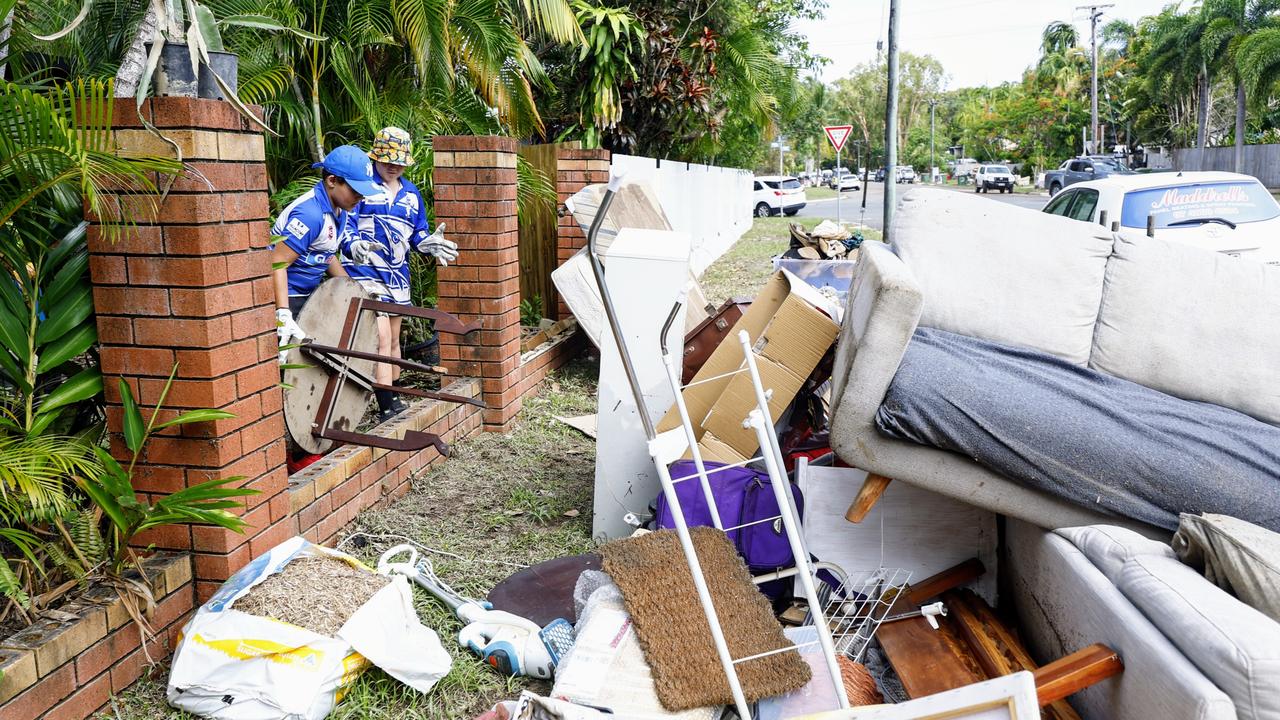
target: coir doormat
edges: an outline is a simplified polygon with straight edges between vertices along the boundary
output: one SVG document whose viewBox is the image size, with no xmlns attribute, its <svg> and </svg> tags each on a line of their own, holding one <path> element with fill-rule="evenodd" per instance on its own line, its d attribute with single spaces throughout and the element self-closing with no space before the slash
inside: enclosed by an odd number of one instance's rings
<svg viewBox="0 0 1280 720">
<path fill-rule="evenodd" d="M 621 589 L 641 645 L 652 672 L 658 697 L 665 709 L 676 711 L 734 702 L 675 531 L 663 530 L 612 542 L 600 548 L 604 569 Z M 732 658 L 744 658 L 791 645 L 765 598 L 756 588 L 745 565 L 723 532 L 703 526 L 689 529 Z M 802 688 L 810 679 L 809 665 L 794 652 L 782 652 L 736 664 L 738 675 L 748 702 Z"/>
</svg>

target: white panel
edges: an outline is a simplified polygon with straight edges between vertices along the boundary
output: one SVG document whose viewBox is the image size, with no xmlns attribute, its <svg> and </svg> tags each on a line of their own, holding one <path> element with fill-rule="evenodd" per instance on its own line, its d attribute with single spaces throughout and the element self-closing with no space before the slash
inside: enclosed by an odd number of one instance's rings
<svg viewBox="0 0 1280 720">
<path fill-rule="evenodd" d="M 656 424 L 675 401 L 660 354 L 660 332 L 670 310 L 687 277 L 688 236 L 680 232 L 622 228 L 610 249 L 606 279 L 620 328 L 625 339 L 650 418 Z M 644 517 L 661 488 L 654 465 L 649 456 L 643 426 L 618 350 L 606 323 L 599 342 L 601 356 L 598 399 L 598 430 L 593 522 L 593 536 L 598 540 L 629 536 L 633 529 L 622 520 L 628 512 Z M 677 317 L 667 338 L 669 347 L 680 347 L 684 325 L 683 317 Z"/>
<path fill-rule="evenodd" d="M 884 567 L 911 570 L 914 583 L 976 556 L 987 570 L 974 584 L 974 590 L 992 605 L 996 605 L 997 547 L 996 515 L 990 512 L 900 481 L 893 481 L 861 523 L 851 523 L 843 516 L 867 476 L 865 472 L 850 468 L 808 466 L 799 481 L 805 502 L 802 525 L 808 550 L 820 560 L 835 563 L 850 573 Z"/>
<path fill-rule="evenodd" d="M 689 235 L 692 243 L 691 270 L 697 277 L 736 242 L 752 226 L 751 200 L 752 174 L 746 170 L 616 154 L 612 156 L 613 171 L 626 173 L 626 181 L 646 181 L 654 190 L 673 228 Z"/>
</svg>

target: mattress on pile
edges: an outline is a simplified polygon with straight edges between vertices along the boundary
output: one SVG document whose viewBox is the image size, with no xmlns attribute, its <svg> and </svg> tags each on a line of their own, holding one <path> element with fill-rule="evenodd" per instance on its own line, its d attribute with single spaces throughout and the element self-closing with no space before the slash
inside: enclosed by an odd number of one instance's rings
<svg viewBox="0 0 1280 720">
<path fill-rule="evenodd" d="M 917 329 L 875 419 L 879 431 L 889 436 L 960 453 L 998 474 L 1087 507 L 1174 530 L 1182 513 L 1224 513 L 1280 532 L 1280 429 L 1233 410 L 1206 403 L 1184 400 L 1038 352 L 928 328 Z"/>
</svg>

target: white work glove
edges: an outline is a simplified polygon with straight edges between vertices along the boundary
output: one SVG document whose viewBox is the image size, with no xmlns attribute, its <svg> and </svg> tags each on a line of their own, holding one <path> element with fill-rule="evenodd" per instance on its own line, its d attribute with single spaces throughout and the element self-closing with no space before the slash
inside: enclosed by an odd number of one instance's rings
<svg viewBox="0 0 1280 720">
<path fill-rule="evenodd" d="M 297 343 L 307 338 L 306 334 L 294 319 L 291 310 L 287 308 L 278 308 L 276 311 L 277 331 L 280 347 Z M 285 364 L 288 353 L 287 348 L 279 351 L 279 364 Z"/>
<path fill-rule="evenodd" d="M 371 264 L 376 254 L 375 250 L 376 246 L 374 241 L 363 239 L 352 241 L 349 246 L 350 256 L 355 262 L 362 264 Z"/>
<path fill-rule="evenodd" d="M 457 244 L 447 239 L 443 235 L 445 224 L 441 222 L 432 234 L 418 243 L 417 248 L 420 252 L 435 257 L 441 266 L 447 266 L 449 262 L 456 260 L 459 254 Z"/>
</svg>

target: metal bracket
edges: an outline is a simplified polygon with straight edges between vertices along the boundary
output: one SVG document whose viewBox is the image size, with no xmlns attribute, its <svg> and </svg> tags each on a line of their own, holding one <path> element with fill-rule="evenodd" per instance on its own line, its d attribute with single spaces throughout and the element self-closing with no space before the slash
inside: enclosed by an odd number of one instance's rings
<svg viewBox="0 0 1280 720">
<path fill-rule="evenodd" d="M 365 298 L 352 298 L 337 347 L 305 340 L 299 349 L 331 371 L 312 428 L 312 435 L 334 441 L 397 451 L 415 451 L 433 445 L 442 456 L 449 456 L 449 446 L 437 434 L 411 430 L 405 431 L 403 438 L 392 438 L 331 427 L 332 415 L 339 389 L 348 381 L 367 391 L 385 390 L 454 403 L 462 403 L 488 408 L 484 400 L 460 395 L 379 384 L 366 374 L 351 367 L 344 358 L 362 359 L 391 364 L 407 369 L 433 373 L 444 370 L 412 361 L 354 349 L 350 347 L 364 312 L 381 312 L 433 320 L 438 332 L 466 336 L 482 328 L 479 321 L 464 322 L 452 314 L 437 310 L 377 301 Z"/>
<path fill-rule="evenodd" d="M 450 453 L 450 446 L 436 434 L 409 430 L 405 431 L 403 438 L 386 437 L 365 433 L 345 431 L 332 428 L 327 428 L 315 433 L 320 437 L 346 443 L 397 451 L 414 451 L 422 449 L 430 445 L 435 447 L 442 456 L 448 457 Z"/>
</svg>

